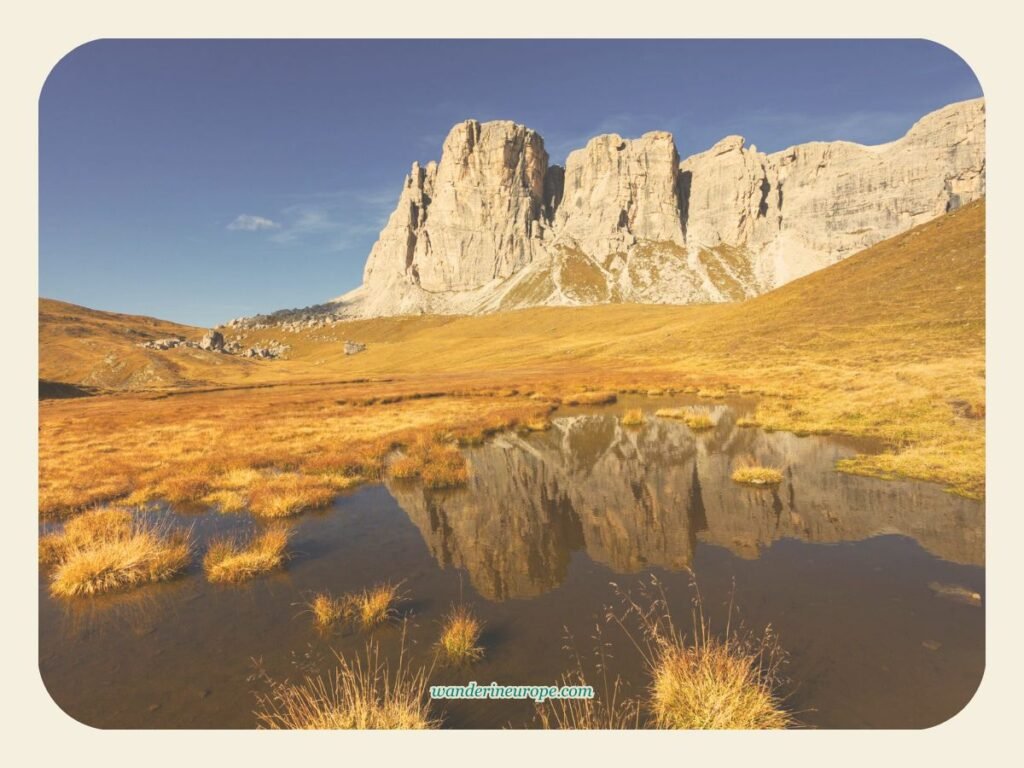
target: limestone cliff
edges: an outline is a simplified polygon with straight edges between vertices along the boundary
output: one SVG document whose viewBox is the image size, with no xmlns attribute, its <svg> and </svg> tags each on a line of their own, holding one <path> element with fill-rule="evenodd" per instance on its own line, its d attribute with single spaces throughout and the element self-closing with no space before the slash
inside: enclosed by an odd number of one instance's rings
<svg viewBox="0 0 1024 768">
<path fill-rule="evenodd" d="M 985 106 L 981 99 L 950 105 L 920 119 L 903 138 L 885 145 L 865 146 L 847 142 L 812 142 L 770 154 L 761 153 L 739 136 L 728 136 L 706 151 L 680 161 L 672 134 L 654 131 L 632 141 L 613 134 L 598 136 L 568 156 L 565 167 L 550 166 L 542 138 L 535 131 L 509 121 L 458 123 L 447 136 L 439 163 L 413 164 L 396 207 L 368 258 L 362 286 L 327 305 L 324 310 L 347 317 L 420 313 L 475 313 L 538 305 L 567 305 L 611 302 L 686 303 L 731 301 L 757 295 L 981 197 L 985 192 Z"/>
</svg>

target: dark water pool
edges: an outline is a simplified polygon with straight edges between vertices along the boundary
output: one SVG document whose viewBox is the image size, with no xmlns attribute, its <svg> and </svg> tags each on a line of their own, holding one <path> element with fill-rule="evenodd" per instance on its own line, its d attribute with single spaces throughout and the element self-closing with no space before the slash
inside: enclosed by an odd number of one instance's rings
<svg viewBox="0 0 1024 768">
<path fill-rule="evenodd" d="M 550 431 L 525 437 L 507 434 L 468 452 L 472 480 L 463 490 L 431 491 L 409 482 L 370 486 L 340 498 L 331 510 L 304 515 L 293 523 L 293 559 L 285 571 L 239 586 L 211 585 L 197 566 L 182 579 L 121 595 L 69 601 L 49 598 L 45 571 L 40 578 L 40 671 L 51 696 L 70 715 L 93 726 L 135 728 L 253 728 L 254 659 L 273 677 L 294 679 L 334 667 L 333 653 L 361 653 L 368 637 L 350 629 L 323 636 L 301 605 L 316 591 L 347 592 L 385 580 L 405 582 L 406 643 L 415 661 L 429 663 L 442 617 L 454 601 L 468 601 L 485 624 L 485 658 L 468 669 L 433 667 L 432 683 L 551 683 L 575 666 L 568 644 L 590 659 L 597 625 L 613 648 L 610 665 L 634 694 L 647 685 L 641 658 L 603 617 L 618 600 L 612 582 L 627 590 L 655 576 L 662 582 L 676 616 L 689 617 L 691 571 L 713 625 L 723 626 L 730 601 L 748 629 L 772 625 L 787 653 L 788 704 L 808 727 L 919 728 L 940 723 L 964 707 L 980 681 L 984 665 L 984 507 L 928 484 L 857 477 L 834 472 L 835 461 L 864 447 L 830 438 L 803 437 L 734 426 L 743 404 L 706 406 L 715 428 L 695 434 L 682 423 L 652 416 L 662 402 L 641 398 L 609 408 L 562 410 Z M 519 702 L 476 701 L 443 706 L 447 727 L 521 727 L 535 725 L 532 705 Z M 785 481 L 775 489 L 752 489 L 730 481 L 733 466 L 748 459 L 784 468 Z M 216 533 L 259 525 L 248 518 L 208 512 L 181 516 L 193 525 L 200 545 Z M 396 625 L 373 633 L 386 654 L 398 654 L 402 632 Z M 647 419 L 641 427 L 623 427 L 620 416 L 628 407 L 643 407 Z M 982 602 L 956 599 L 948 587 L 979 593 Z"/>
</svg>

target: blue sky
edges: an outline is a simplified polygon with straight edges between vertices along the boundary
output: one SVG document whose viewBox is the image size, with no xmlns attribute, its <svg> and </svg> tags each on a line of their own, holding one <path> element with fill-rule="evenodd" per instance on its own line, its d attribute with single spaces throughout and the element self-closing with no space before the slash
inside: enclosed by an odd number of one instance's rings
<svg viewBox="0 0 1024 768">
<path fill-rule="evenodd" d="M 465 119 L 513 119 L 541 132 L 554 163 L 598 133 L 615 132 L 630 137 L 655 129 L 672 131 L 682 156 L 705 149 L 725 135 L 739 133 L 764 152 L 806 141 L 844 139 L 875 144 L 900 137 L 918 117 L 945 104 L 982 95 L 971 68 L 949 50 L 927 41 L 366 41 L 95 41 L 71 52 L 55 66 L 40 96 L 40 295 L 109 310 L 144 314 L 206 326 L 245 314 L 314 304 L 358 285 L 367 253 L 391 210 L 411 162 L 437 159 L 448 128 Z"/>
</svg>

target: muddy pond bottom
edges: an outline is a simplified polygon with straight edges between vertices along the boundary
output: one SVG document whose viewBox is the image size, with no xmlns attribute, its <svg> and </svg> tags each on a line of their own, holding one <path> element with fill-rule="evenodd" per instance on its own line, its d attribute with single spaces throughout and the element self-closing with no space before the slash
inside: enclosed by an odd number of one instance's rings
<svg viewBox="0 0 1024 768">
<path fill-rule="evenodd" d="M 699 405 L 713 425 L 698 431 L 654 413 L 671 402 L 628 397 L 612 408 L 559 410 L 550 430 L 527 436 L 505 435 L 467 451 L 472 476 L 465 488 L 435 492 L 409 481 L 367 486 L 339 498 L 332 508 L 292 520 L 292 558 L 284 571 L 240 585 L 211 585 L 197 565 L 206 544 L 215 535 L 261 527 L 248 516 L 201 512 L 175 515 L 194 529 L 200 557 L 184 578 L 119 595 L 71 600 L 50 598 L 45 569 L 40 576 L 40 672 L 52 698 L 68 715 L 88 725 L 110 728 L 255 728 L 256 692 L 266 692 L 257 669 L 280 681 L 333 671 L 337 653 L 354 658 L 373 639 L 386 657 L 396 658 L 403 641 L 403 621 L 366 633 L 349 627 L 325 634 L 316 628 L 304 604 L 318 591 L 342 594 L 386 581 L 402 582 L 405 656 L 431 668 L 431 684 L 555 684 L 563 674 L 591 665 L 598 642 L 611 648 L 610 672 L 622 678 L 626 693 L 644 698 L 649 679 L 639 654 L 605 615 L 620 604 L 620 592 L 659 579 L 678 624 L 687 629 L 694 579 L 713 627 L 723 628 L 730 609 L 754 633 L 770 624 L 789 660 L 784 667 L 786 706 L 804 726 L 834 728 L 924 728 L 951 718 L 971 699 L 984 668 L 984 505 L 950 495 L 932 484 L 855 477 L 834 471 L 835 462 L 866 447 L 847 441 L 736 427 L 747 406 L 741 401 Z M 455 602 L 466 602 L 484 623 L 484 658 L 469 667 L 431 666 L 443 616 Z M 434 702 L 446 728 L 537 727 L 534 705 L 526 701 Z M 782 469 L 783 481 L 773 488 L 751 488 L 730 480 L 734 468 L 751 462 Z M 623 425 L 626 409 L 642 409 L 642 424 Z M 587 678 L 601 696 L 600 680 Z"/>
</svg>

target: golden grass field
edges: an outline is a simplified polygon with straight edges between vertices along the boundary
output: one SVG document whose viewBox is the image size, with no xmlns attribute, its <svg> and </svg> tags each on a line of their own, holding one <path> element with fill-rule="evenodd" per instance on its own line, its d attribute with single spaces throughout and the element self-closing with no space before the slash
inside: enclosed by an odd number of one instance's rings
<svg viewBox="0 0 1024 768">
<path fill-rule="evenodd" d="M 251 360 L 192 349 L 144 350 L 138 341 L 176 334 L 198 339 L 203 330 L 150 319 L 99 312 L 45 299 L 40 302 L 40 378 L 46 392 L 85 388 L 98 394 L 40 401 L 40 513 L 59 517 L 107 502 L 139 503 L 160 498 L 277 518 L 327 504 L 339 490 L 382 476 L 386 457 L 398 447 L 403 457 L 394 469 L 439 485 L 457 483 L 465 470 L 451 447 L 506 428 L 543 429 L 557 403 L 606 399 L 616 391 L 687 391 L 714 398 L 734 391 L 759 397 L 756 415 L 745 424 L 808 433 L 841 433 L 879 438 L 886 450 L 841 462 L 841 471 L 936 481 L 965 496 L 982 497 L 985 478 L 985 205 L 981 200 L 756 299 L 734 304 L 697 306 L 610 305 L 572 308 L 539 308 L 475 317 L 405 317 L 343 322 L 331 327 L 289 333 L 278 328 L 237 333 L 246 344 L 278 339 L 292 346 L 286 360 Z M 367 344 L 367 351 L 347 358 L 340 349 L 345 338 Z"/>
</svg>

